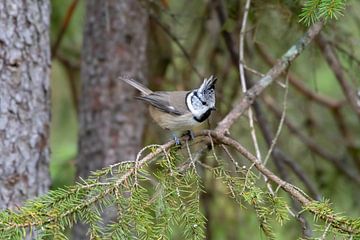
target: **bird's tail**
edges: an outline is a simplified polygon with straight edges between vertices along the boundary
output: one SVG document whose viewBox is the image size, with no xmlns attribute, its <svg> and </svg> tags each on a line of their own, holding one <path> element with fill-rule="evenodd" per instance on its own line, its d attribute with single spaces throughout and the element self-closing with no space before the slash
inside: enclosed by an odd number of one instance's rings
<svg viewBox="0 0 360 240">
<path fill-rule="evenodd" d="M 118 78 L 123 81 L 140 91 L 143 95 L 148 95 L 152 93 L 152 91 L 142 84 L 128 77 L 120 76 Z"/>
</svg>

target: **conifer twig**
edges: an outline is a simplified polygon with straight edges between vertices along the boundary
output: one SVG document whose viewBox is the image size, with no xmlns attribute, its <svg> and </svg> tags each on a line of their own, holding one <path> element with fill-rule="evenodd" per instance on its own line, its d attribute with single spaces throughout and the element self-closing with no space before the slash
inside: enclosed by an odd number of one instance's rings
<svg viewBox="0 0 360 240">
<path fill-rule="evenodd" d="M 340 217 L 338 219 L 335 214 L 329 213 L 318 213 L 316 208 L 312 207 L 311 208 L 312 204 L 317 202 L 306 195 L 297 187 L 283 180 L 273 173 L 269 169 L 244 147 L 239 143 L 237 141 L 226 136 L 222 132 L 216 131 L 203 131 L 197 135 L 199 136 L 208 136 L 209 133 L 219 144 L 224 144 L 232 147 L 242 155 L 252 162 L 256 169 L 269 178 L 270 180 L 278 185 L 286 192 L 302 204 L 304 208 L 309 207 L 310 212 L 318 216 L 326 222 L 331 223 L 332 227 L 340 230 L 349 234 L 360 234 L 360 230 L 352 227 L 351 223 Z"/>
<path fill-rule="evenodd" d="M 288 77 L 286 77 L 285 91 L 283 103 L 283 110 L 281 116 L 279 125 L 275 135 L 271 143 L 270 147 L 266 156 L 264 160 L 264 165 L 266 165 L 268 160 L 270 157 L 271 153 L 272 153 L 277 142 L 279 136 L 281 132 L 284 122 L 286 113 L 287 105 L 288 87 L 289 89 L 288 82 Z"/>
</svg>

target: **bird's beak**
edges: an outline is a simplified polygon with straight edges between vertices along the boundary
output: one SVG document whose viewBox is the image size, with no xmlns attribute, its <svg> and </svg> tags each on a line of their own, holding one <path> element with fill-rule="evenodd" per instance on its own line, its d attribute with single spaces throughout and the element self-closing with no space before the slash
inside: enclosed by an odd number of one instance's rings
<svg viewBox="0 0 360 240">
<path fill-rule="evenodd" d="M 212 107 L 211 109 L 212 111 L 216 111 L 216 107 Z"/>
</svg>

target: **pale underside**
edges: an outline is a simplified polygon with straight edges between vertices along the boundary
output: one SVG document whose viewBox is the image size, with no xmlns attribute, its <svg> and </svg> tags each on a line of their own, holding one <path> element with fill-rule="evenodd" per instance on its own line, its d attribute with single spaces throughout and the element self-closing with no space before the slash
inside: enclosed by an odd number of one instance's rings
<svg viewBox="0 0 360 240">
<path fill-rule="evenodd" d="M 152 106 L 149 106 L 149 111 L 151 116 L 160 127 L 164 129 L 175 131 L 181 131 L 190 130 L 194 128 L 195 127 L 199 126 L 204 122 L 199 122 L 194 119 L 192 113 L 189 111 L 181 115 L 175 115 L 171 114 L 161 111 L 156 108 Z"/>
</svg>

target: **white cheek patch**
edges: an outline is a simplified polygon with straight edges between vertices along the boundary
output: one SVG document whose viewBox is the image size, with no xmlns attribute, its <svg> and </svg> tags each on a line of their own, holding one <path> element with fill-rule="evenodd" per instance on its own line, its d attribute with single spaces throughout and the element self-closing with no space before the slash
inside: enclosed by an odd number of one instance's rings
<svg viewBox="0 0 360 240">
<path fill-rule="evenodd" d="M 194 102 L 193 104 L 192 99 L 194 95 L 194 93 L 192 92 L 186 96 L 186 102 L 187 106 L 193 115 L 193 116 L 197 118 L 201 118 L 201 116 L 207 112 L 208 108 L 207 106 L 203 106 L 200 102 L 201 106 L 199 108 L 199 105 L 196 109 L 194 106 Z"/>
<path fill-rule="evenodd" d="M 191 100 L 194 95 L 192 91 L 191 93 L 186 96 L 186 104 L 190 111 L 194 114 L 195 110 L 196 111 L 193 106 Z"/>
</svg>

